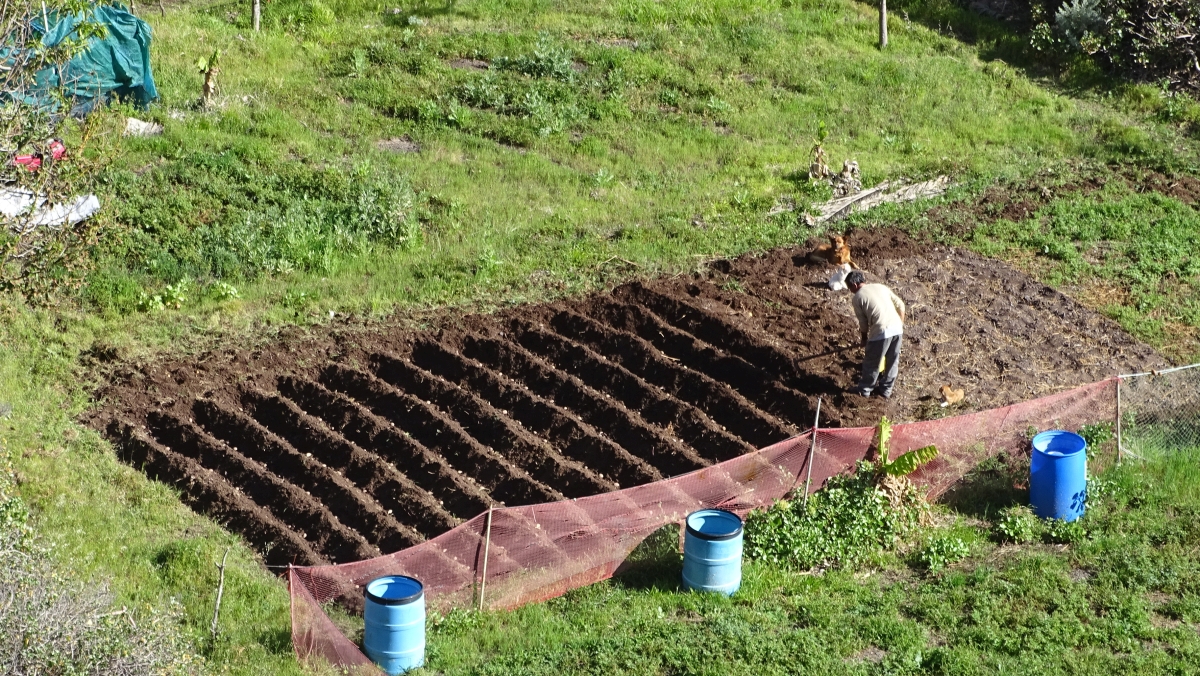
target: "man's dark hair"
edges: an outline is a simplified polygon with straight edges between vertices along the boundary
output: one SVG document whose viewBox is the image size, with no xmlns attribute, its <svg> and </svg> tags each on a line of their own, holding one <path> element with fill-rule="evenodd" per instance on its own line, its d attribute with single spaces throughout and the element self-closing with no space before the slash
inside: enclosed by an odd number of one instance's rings
<svg viewBox="0 0 1200 676">
<path fill-rule="evenodd" d="M 847 287 L 865 284 L 865 277 L 861 271 L 851 271 L 844 280 Z"/>
</svg>

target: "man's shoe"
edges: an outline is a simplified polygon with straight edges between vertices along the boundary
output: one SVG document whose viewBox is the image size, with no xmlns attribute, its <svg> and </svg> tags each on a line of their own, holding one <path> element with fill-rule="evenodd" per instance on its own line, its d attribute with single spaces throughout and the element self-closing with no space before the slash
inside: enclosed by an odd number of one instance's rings
<svg viewBox="0 0 1200 676">
<path fill-rule="evenodd" d="M 864 397 L 870 397 L 871 391 L 866 389 L 866 391 L 856 388 L 851 388 L 848 392 Z"/>
<path fill-rule="evenodd" d="M 892 390 L 885 390 L 880 393 L 881 396 L 886 399 L 890 399 L 892 395 Z"/>
</svg>

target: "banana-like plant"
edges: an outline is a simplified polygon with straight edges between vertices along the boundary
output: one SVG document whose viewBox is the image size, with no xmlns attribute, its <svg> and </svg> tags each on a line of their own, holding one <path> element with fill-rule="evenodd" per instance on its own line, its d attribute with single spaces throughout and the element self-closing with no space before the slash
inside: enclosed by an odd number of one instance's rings
<svg viewBox="0 0 1200 676">
<path fill-rule="evenodd" d="M 219 64 L 221 53 L 221 49 L 215 49 L 210 56 L 199 58 L 195 65 L 198 70 L 204 77 L 201 93 L 200 106 L 205 109 L 209 108 L 218 89 L 217 78 L 220 71 Z"/>
<path fill-rule="evenodd" d="M 897 477 L 909 475 L 922 465 L 931 461 L 938 456 L 938 450 L 934 444 L 907 452 L 890 461 L 890 441 L 892 433 L 892 423 L 887 417 L 882 417 L 877 428 L 878 469 L 881 474 Z"/>
</svg>

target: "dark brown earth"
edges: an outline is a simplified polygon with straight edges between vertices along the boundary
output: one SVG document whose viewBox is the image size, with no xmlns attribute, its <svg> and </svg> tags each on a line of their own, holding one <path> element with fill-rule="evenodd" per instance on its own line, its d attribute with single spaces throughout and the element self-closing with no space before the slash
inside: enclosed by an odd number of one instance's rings
<svg viewBox="0 0 1200 676">
<path fill-rule="evenodd" d="M 272 563 L 345 562 L 403 548 L 441 533 L 493 504 L 523 504 L 590 495 L 690 471 L 780 441 L 812 425 L 819 396 L 823 426 L 871 425 L 883 414 L 906 420 L 1002 406 L 1134 369 L 1163 365 L 1165 360 L 1110 321 L 1003 264 L 949 247 L 916 244 L 898 231 L 875 230 L 849 234 L 855 260 L 875 279 L 885 280 L 909 306 L 899 385 L 891 401 L 846 394 L 856 379 L 862 354 L 847 292 L 829 292 L 824 282 L 831 270 L 806 262 L 802 247 L 713 263 L 706 274 L 630 283 L 586 298 L 516 308 L 492 315 L 446 315 L 430 330 L 344 323 L 308 332 L 297 330 L 264 349 L 232 347 L 194 357 L 115 367 L 88 422 L 111 436 L 125 460 L 179 489 L 186 502 L 244 535 Z M 937 390 L 944 382 L 966 389 L 966 401 L 947 410 L 937 406 Z"/>
</svg>

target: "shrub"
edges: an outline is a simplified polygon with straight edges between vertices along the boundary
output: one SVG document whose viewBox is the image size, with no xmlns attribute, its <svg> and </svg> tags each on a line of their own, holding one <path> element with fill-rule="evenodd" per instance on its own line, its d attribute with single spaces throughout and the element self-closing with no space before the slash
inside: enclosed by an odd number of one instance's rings
<svg viewBox="0 0 1200 676">
<path fill-rule="evenodd" d="M 1076 544 L 1083 541 L 1088 533 L 1080 520 L 1069 522 L 1056 519 L 1044 521 L 1043 539 L 1048 543 L 1055 544 Z"/>
<path fill-rule="evenodd" d="M 1040 536 L 1043 530 L 1043 526 L 1041 522 L 1033 513 L 1030 507 L 1023 504 L 1002 509 L 1000 517 L 995 523 L 994 532 L 997 539 L 1003 542 L 1010 542 L 1018 544 L 1024 544 L 1032 542 Z"/>
<path fill-rule="evenodd" d="M 1096 56 L 1109 69 L 1137 80 L 1155 82 L 1166 80 L 1173 89 L 1189 89 L 1200 93 L 1200 10 L 1200 3 L 1191 0 L 1040 0 L 1030 0 L 1031 17 L 1036 25 L 1033 32 L 1035 46 L 1042 49 L 1082 52 Z"/>
<path fill-rule="evenodd" d="M 798 500 L 779 500 L 770 509 L 751 512 L 746 521 L 746 554 L 748 558 L 796 569 L 807 569 L 820 566 L 853 568 L 892 548 L 917 527 L 927 506 L 920 493 L 910 484 L 900 496 L 890 496 L 877 485 L 878 471 L 872 463 L 860 462 L 854 473 L 831 478 L 824 489 L 810 496 L 807 506 Z"/>
<path fill-rule="evenodd" d="M 969 556 L 970 546 L 960 538 L 944 534 L 940 534 L 929 540 L 918 552 L 916 558 L 918 563 L 932 573 L 938 573 L 950 565 Z"/>
</svg>

